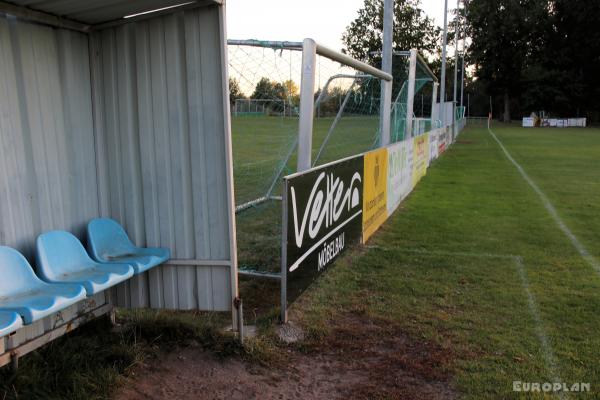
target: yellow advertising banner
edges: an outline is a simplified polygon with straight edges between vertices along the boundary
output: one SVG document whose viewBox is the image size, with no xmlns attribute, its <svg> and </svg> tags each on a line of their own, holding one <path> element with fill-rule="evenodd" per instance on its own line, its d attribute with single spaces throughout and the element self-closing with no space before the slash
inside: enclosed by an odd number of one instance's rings
<svg viewBox="0 0 600 400">
<path fill-rule="evenodd" d="M 429 134 L 424 134 L 419 136 L 418 136 L 413 139 L 413 165 L 412 186 L 414 187 L 426 173 L 429 162 Z"/>
<path fill-rule="evenodd" d="M 388 216 L 387 209 L 387 192 L 388 156 L 387 147 L 364 154 L 363 193 L 363 243 L 365 243 L 374 232 L 384 223 Z"/>
</svg>

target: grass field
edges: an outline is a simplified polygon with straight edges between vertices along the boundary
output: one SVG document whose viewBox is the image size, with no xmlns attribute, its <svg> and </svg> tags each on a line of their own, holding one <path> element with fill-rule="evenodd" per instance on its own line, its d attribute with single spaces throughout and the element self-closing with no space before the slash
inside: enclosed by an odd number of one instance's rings
<svg viewBox="0 0 600 400">
<path fill-rule="evenodd" d="M 270 185 L 294 142 L 298 129 L 298 118 L 291 118 L 256 116 L 244 116 L 232 118 L 232 126 L 236 204 L 239 205 L 266 195 Z M 247 210 L 237 215 L 239 265 L 259 270 L 279 271 L 280 265 L 281 201 L 271 201 Z M 378 118 L 366 116 L 343 116 L 333 131 L 327 144 L 318 161 L 321 164 L 370 150 L 378 129 Z M 334 118 L 326 117 L 314 119 L 313 156 L 314 161 L 325 137 L 331 128 Z M 296 172 L 296 153 L 294 152 L 281 176 Z M 281 184 L 277 184 L 271 194 L 276 196 L 281 194 Z"/>
<path fill-rule="evenodd" d="M 373 382 L 347 398 L 373 399 L 428 398 L 506 399 L 513 398 L 600 398 L 600 271 L 589 263 L 600 259 L 600 129 L 524 129 L 507 125 L 493 127 L 493 132 L 555 210 L 564 225 L 561 229 L 537 194 L 485 127 L 468 128 L 446 154 L 432 164 L 425 178 L 367 245 L 354 249 L 335 264 L 291 308 L 291 319 L 304 327 L 308 337 L 301 343 L 290 347 L 277 341 L 272 334 L 278 300 L 278 285 L 257 281 L 241 280 L 247 323 L 260 324 L 260 337 L 243 350 L 219 331 L 229 316 L 209 313 L 134 312 L 121 314 L 122 328 L 114 331 L 99 320 L 23 359 L 21 372 L 15 377 L 6 369 L 0 370 L 0 398 L 108 398 L 140 364 L 160 365 L 156 353 L 193 343 L 221 355 L 234 355 L 269 365 L 271 355 L 279 360 L 269 370 L 272 375 L 285 368 L 287 357 L 314 361 L 328 351 L 336 352 L 341 367 L 352 360 L 369 361 L 362 350 L 384 345 L 385 364 L 378 359 L 362 371 Z M 277 241 L 280 203 L 275 202 L 238 215 L 238 237 L 241 260 L 278 266 L 279 249 Z M 540 382 L 590 383 L 592 393 L 513 393 L 513 381 Z M 248 163 L 259 158 L 266 141 L 258 135 L 234 139 L 236 162 Z M 432 382 L 436 397 L 419 386 Z M 236 188 L 253 183 L 236 178 Z M 264 120 L 253 120 L 253 124 L 265 124 Z M 582 256 L 582 248 L 591 256 Z"/>
<path fill-rule="evenodd" d="M 451 384 L 466 398 L 516 398 L 512 381 L 541 382 L 590 383 L 593 394 L 562 393 L 562 398 L 598 398 L 600 394 L 600 313 L 600 274 L 581 255 L 544 207 L 542 202 L 485 128 L 467 129 L 449 152 L 433 164 L 427 175 L 399 210 L 365 248 L 339 262 L 295 308 L 295 315 L 317 332 L 329 332 L 328 324 L 349 312 L 357 312 L 369 319 L 385 320 L 391 325 L 398 325 L 414 338 L 422 338 L 441 345 L 450 356 Z M 560 218 L 592 255 L 600 259 L 600 162 L 600 129 L 523 129 L 513 126 L 498 126 L 493 129 L 500 141 L 554 206 Z M 542 398 L 542 394 L 521 394 L 525 397 Z"/>
<path fill-rule="evenodd" d="M 273 177 L 285 158 L 298 133 L 298 119 L 273 116 L 244 116 L 232 118 L 232 129 L 234 161 L 234 172 L 236 196 L 236 205 L 264 195 L 268 189 Z M 319 161 L 320 164 L 370 150 L 378 129 L 378 117 L 360 116 L 344 116 L 339 122 L 331 135 L 328 144 Z M 313 161 L 334 120 L 332 117 L 314 119 L 313 148 Z M 296 154 L 294 152 L 284 174 L 295 172 Z"/>
</svg>

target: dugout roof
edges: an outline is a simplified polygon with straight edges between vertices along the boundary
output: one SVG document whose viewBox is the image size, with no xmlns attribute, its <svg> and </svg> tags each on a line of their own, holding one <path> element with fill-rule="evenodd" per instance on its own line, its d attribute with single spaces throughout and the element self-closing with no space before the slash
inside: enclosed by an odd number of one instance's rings
<svg viewBox="0 0 600 400">
<path fill-rule="evenodd" d="M 114 23 L 127 17 L 142 17 L 155 16 L 162 12 L 173 12 L 175 8 L 188 9 L 202 5 L 221 4 L 223 0 L 114 0 L 13 0 L 5 2 L 0 0 L 0 13 L 10 14 L 25 19 L 31 20 L 49 25 L 84 31 L 90 30 L 99 25 Z"/>
</svg>

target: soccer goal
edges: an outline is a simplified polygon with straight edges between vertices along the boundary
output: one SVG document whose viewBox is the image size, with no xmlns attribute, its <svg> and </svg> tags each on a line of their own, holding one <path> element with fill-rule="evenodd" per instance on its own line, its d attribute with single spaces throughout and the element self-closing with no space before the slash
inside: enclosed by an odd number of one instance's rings
<svg viewBox="0 0 600 400">
<path fill-rule="evenodd" d="M 296 167 L 300 113 L 300 89 L 303 55 L 301 42 L 242 40 L 228 40 L 230 98 L 232 114 L 232 124 L 236 202 L 236 211 L 241 212 L 265 202 L 279 199 L 278 180 L 285 174 L 294 172 Z M 311 165 L 316 165 L 371 149 L 378 144 L 380 109 L 380 78 L 322 54 L 315 55 L 313 120 L 314 138 L 311 144 Z"/>
<path fill-rule="evenodd" d="M 234 100 L 232 111 L 235 117 L 250 116 L 292 116 L 293 114 L 297 114 L 297 110 L 287 99 L 273 98 L 263 99 L 239 98 Z"/>
<path fill-rule="evenodd" d="M 298 170 L 299 162 L 308 159 L 305 169 L 373 149 L 379 141 L 381 76 L 376 76 L 382 71 L 337 52 L 332 51 L 315 43 L 311 52 L 307 53 L 302 42 L 243 40 L 228 40 L 230 102 L 231 106 L 239 264 L 242 271 L 246 267 L 256 270 L 279 270 L 281 222 L 281 187 L 282 177 Z M 306 133 L 310 124 L 310 141 L 301 140 L 302 132 Z M 305 70 L 307 57 L 312 57 L 309 74 Z M 308 85 L 304 92 L 302 85 Z"/>
<path fill-rule="evenodd" d="M 438 83 L 437 78 L 430 69 L 421 55 L 415 49 L 408 51 L 397 51 L 393 52 L 394 60 L 394 70 L 395 90 L 391 114 L 391 142 L 401 141 L 410 136 L 417 136 L 440 126 L 439 118 L 436 114 L 436 103 Z"/>
</svg>

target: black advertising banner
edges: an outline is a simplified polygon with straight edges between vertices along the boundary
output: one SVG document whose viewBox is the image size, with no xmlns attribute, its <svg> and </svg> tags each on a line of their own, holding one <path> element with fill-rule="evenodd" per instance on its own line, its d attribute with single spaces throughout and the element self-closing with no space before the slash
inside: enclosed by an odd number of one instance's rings
<svg viewBox="0 0 600 400">
<path fill-rule="evenodd" d="M 286 256 L 284 262 L 287 285 L 286 299 L 288 303 L 297 298 L 314 280 L 317 276 L 336 260 L 343 251 L 361 239 L 362 231 L 363 187 L 363 172 L 364 164 L 362 155 L 324 166 L 310 171 L 285 177 L 286 209 Z"/>
</svg>

